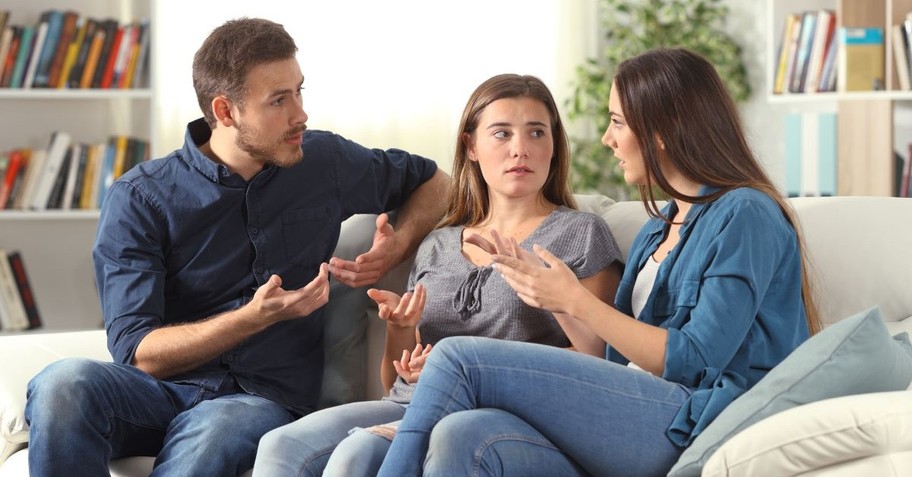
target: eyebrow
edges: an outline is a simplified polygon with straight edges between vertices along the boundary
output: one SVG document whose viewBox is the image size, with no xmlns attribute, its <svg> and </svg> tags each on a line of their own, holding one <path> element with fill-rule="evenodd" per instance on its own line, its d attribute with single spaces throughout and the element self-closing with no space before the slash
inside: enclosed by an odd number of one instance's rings
<svg viewBox="0 0 912 477">
<path fill-rule="evenodd" d="M 304 78 L 302 77 L 297 87 L 292 89 L 288 88 L 284 89 L 279 89 L 271 91 L 269 95 L 270 98 L 277 96 L 288 94 L 300 89 L 303 86 Z"/>
<path fill-rule="evenodd" d="M 512 123 L 506 122 L 496 122 L 486 126 L 486 130 L 487 129 L 498 127 L 507 127 L 512 126 Z M 524 124 L 527 126 L 533 126 L 548 127 L 546 123 L 539 121 L 530 121 Z"/>
</svg>

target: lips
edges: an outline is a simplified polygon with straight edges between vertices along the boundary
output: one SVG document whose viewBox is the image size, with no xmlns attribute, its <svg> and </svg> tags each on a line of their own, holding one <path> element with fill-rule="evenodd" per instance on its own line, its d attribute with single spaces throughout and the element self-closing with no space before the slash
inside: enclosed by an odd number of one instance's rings
<svg viewBox="0 0 912 477">
<path fill-rule="evenodd" d="M 516 166 L 507 170 L 507 173 L 532 173 L 533 171 L 529 168 L 525 166 Z"/>
</svg>

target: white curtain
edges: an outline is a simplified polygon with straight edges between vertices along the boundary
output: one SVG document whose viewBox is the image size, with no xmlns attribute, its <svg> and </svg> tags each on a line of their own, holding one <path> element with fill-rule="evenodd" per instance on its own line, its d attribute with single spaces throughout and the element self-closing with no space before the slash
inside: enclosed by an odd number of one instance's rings
<svg viewBox="0 0 912 477">
<path fill-rule="evenodd" d="M 193 54 L 211 30 L 226 20 L 243 16 L 268 18 L 284 25 L 299 46 L 298 57 L 305 77 L 304 106 L 310 118 L 309 128 L 332 130 L 369 147 L 397 147 L 434 158 L 445 171 L 450 171 L 456 130 L 464 104 L 478 83 L 497 73 L 536 74 L 549 86 L 563 110 L 576 65 L 596 54 L 598 39 L 595 0 L 463 0 L 446 2 L 431 0 L 335 0 L 331 1 L 231 0 L 196 2 L 184 0 L 159 0 L 154 4 L 153 23 L 155 30 L 153 65 L 156 98 L 155 156 L 161 156 L 181 146 L 186 123 L 201 116 L 192 87 L 191 68 Z"/>
</svg>

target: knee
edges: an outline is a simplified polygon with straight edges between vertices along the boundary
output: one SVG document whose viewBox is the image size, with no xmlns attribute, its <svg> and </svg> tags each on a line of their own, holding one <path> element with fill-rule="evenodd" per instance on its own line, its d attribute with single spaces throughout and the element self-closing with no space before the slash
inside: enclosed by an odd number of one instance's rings
<svg viewBox="0 0 912 477">
<path fill-rule="evenodd" d="M 84 358 L 67 358 L 50 364 L 34 377 L 30 381 L 27 388 L 27 398 L 26 415 L 32 417 L 45 412 L 49 413 L 57 419 L 75 418 L 83 415 L 82 408 L 100 401 L 93 398 L 92 394 L 97 387 L 92 384 L 97 382 L 106 363 Z"/>
<path fill-rule="evenodd" d="M 323 476 L 368 476 L 376 474 L 391 444 L 389 440 L 364 429 L 358 429 L 340 443 L 331 454 Z"/>
</svg>

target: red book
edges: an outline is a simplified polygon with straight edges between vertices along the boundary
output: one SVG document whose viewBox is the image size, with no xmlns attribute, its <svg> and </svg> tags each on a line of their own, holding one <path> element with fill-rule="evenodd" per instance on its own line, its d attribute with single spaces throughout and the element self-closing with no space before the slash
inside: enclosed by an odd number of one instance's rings
<svg viewBox="0 0 912 477">
<path fill-rule="evenodd" d="M 8 259 L 28 318 L 29 324 L 29 329 L 41 328 L 42 324 L 36 301 L 26 273 L 21 255 L 18 251 L 14 251 L 7 254 Z"/>
<path fill-rule="evenodd" d="M 124 26 L 116 27 L 114 39 L 110 46 L 110 48 L 107 52 L 106 62 L 105 64 L 99 88 L 110 88 L 113 81 L 114 71 L 124 31 Z M 103 64 L 99 63 L 98 67 L 101 68 Z"/>
<path fill-rule="evenodd" d="M 5 177 L 1 178 L 2 182 L 0 182 L 0 209 L 6 209 L 14 184 L 22 166 L 24 160 L 21 149 L 14 150 L 10 151 L 9 162 L 6 172 Z"/>
</svg>

